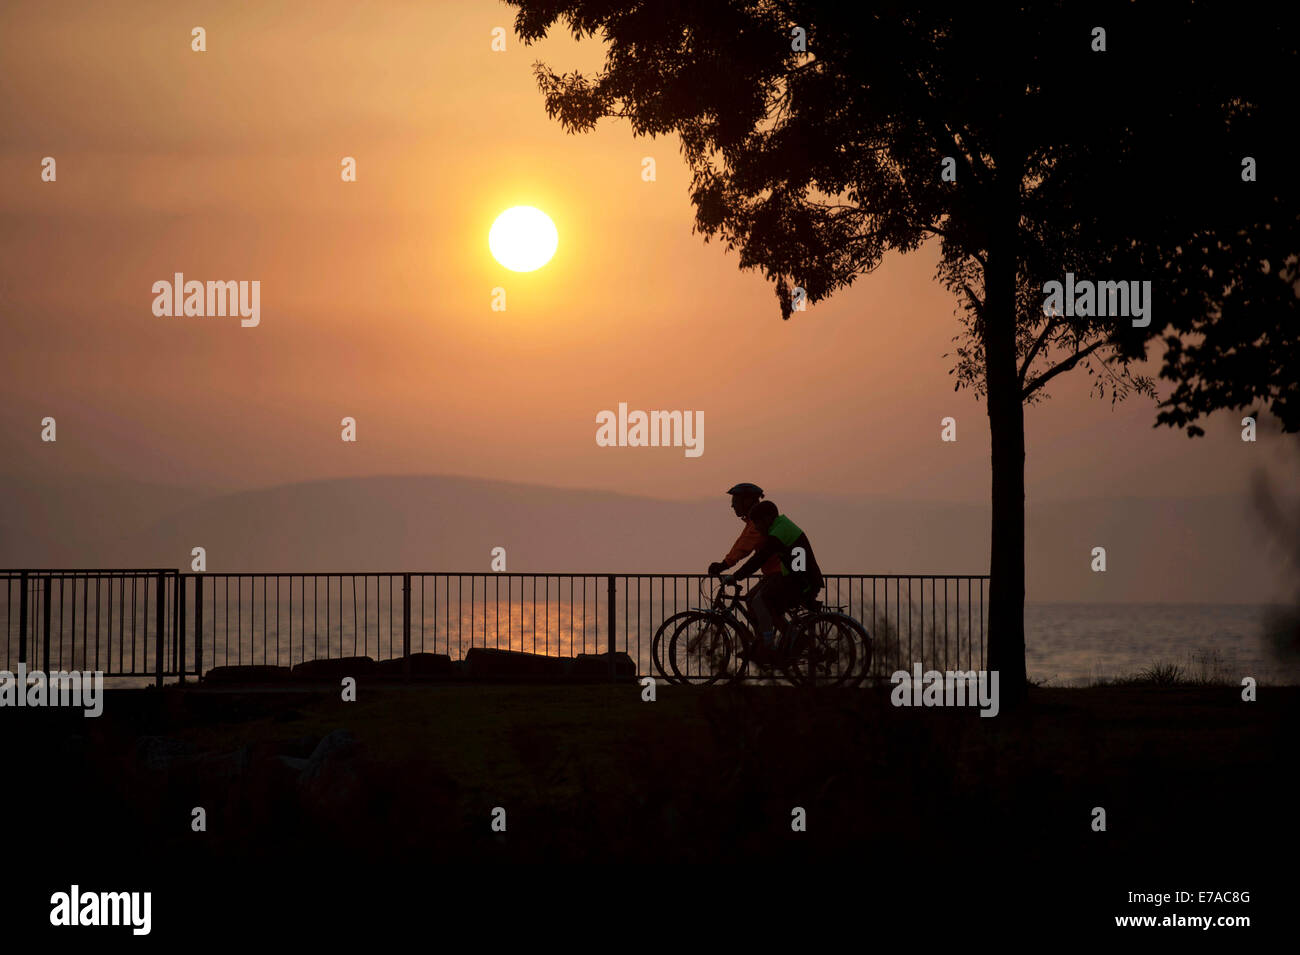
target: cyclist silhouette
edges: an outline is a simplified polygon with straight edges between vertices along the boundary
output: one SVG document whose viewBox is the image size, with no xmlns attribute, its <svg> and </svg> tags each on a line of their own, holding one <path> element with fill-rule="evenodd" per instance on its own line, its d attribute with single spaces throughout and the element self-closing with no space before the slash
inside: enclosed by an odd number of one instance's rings
<svg viewBox="0 0 1300 955">
<path fill-rule="evenodd" d="M 740 562 L 760 547 L 763 541 L 763 533 L 757 529 L 749 518 L 749 514 L 764 496 L 764 491 L 753 483 L 738 483 L 726 492 L 731 496 L 732 511 L 744 522 L 744 529 L 722 561 L 710 563 L 707 573 L 711 576 L 715 576 Z M 771 555 L 761 567 L 764 580 L 781 575 L 781 565 L 779 555 Z M 752 615 L 756 613 L 755 602 L 764 584 L 761 580 L 746 596 L 746 602 Z"/>
<path fill-rule="evenodd" d="M 784 612 L 796 605 L 813 600 L 822 589 L 823 577 L 806 534 L 786 516 L 779 514 L 776 505 L 769 501 L 759 501 L 748 513 L 748 522 L 762 535 L 761 542 L 750 558 L 734 574 L 723 574 L 722 579 L 725 584 L 750 576 L 774 558 L 779 561 L 779 574 L 766 576 L 750 595 L 750 606 L 759 629 L 761 639 L 755 650 L 758 656 L 769 656 L 774 646 L 776 629 L 783 621 Z"/>
<path fill-rule="evenodd" d="M 749 483 L 741 483 L 735 485 L 725 493 L 731 494 L 731 506 L 733 511 L 745 524 L 744 529 L 722 561 L 714 562 L 709 565 L 707 572 L 710 576 L 714 576 L 735 565 L 754 551 L 761 545 L 763 536 L 748 518 L 749 513 L 764 496 L 763 490 L 756 485 Z M 762 566 L 763 575 L 773 575 L 781 573 L 779 558 L 773 557 Z"/>
</svg>

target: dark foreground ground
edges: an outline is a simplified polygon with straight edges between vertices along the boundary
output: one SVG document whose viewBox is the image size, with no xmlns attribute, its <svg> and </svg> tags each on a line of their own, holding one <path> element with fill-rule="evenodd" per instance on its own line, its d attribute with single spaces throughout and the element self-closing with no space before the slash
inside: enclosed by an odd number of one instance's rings
<svg viewBox="0 0 1300 955">
<path fill-rule="evenodd" d="M 870 936 L 896 929 L 966 935 L 982 925 L 1013 932 L 1110 930 L 1160 937 L 1202 930 L 1114 928 L 1116 914 L 1248 915 L 1253 932 L 1285 914 L 1297 862 L 1295 764 L 1300 688 L 1262 688 L 1257 703 L 1243 703 L 1236 687 L 1036 689 L 1024 710 L 981 719 L 975 710 L 894 708 L 883 691 L 805 692 L 791 688 L 659 689 L 657 702 L 642 702 L 640 686 L 362 686 L 357 703 L 341 703 L 337 689 L 111 691 L 100 719 L 56 709 L 0 711 L 7 880 L 0 904 L 4 931 L 47 925 L 52 891 L 151 889 L 156 939 L 274 924 L 288 932 L 469 917 L 471 900 L 498 913 L 551 893 L 567 919 L 605 918 L 650 932 L 694 920 L 856 928 Z M 1249 892 L 1251 903 L 1137 905 L 1129 892 Z M 504 863 L 627 863 L 612 871 L 517 869 Z M 207 832 L 192 831 L 192 809 L 206 809 Z M 1106 832 L 1092 830 L 1094 806 L 1106 809 Z M 744 868 L 702 871 L 692 863 L 742 863 Z M 806 832 L 791 831 L 795 807 L 806 812 Z M 495 808 L 505 809 L 505 833 L 491 828 Z"/>
</svg>

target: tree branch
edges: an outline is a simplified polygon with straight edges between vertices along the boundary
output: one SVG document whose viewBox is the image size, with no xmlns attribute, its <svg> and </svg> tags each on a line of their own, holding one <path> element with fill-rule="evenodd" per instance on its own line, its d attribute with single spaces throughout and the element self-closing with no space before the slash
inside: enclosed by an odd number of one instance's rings
<svg viewBox="0 0 1300 955">
<path fill-rule="evenodd" d="M 1051 332 L 1061 324 L 1058 320 L 1059 316 L 1054 314 L 1029 351 L 1021 367 L 1019 377 L 1023 388 L 1027 373 L 1035 357 L 1045 343 Z"/>
<path fill-rule="evenodd" d="M 918 110 L 918 116 L 935 138 L 938 144 L 950 146 L 956 156 L 960 157 L 975 184 L 979 185 L 987 180 L 989 169 L 978 154 L 971 155 L 957 143 L 956 135 L 950 127 L 946 119 L 931 114 L 923 108 Z M 920 73 L 912 74 L 918 82 L 923 98 L 937 109 L 938 107 L 926 81 Z M 984 175 L 977 175 L 975 167 L 977 162 Z"/>
<path fill-rule="evenodd" d="M 968 255 L 977 261 L 983 269 L 987 270 L 987 262 L 985 256 L 976 250 L 970 249 L 963 250 L 963 254 Z M 949 238 L 951 233 L 943 229 L 932 226 L 922 226 L 919 230 L 944 238 Z"/>
<path fill-rule="evenodd" d="M 1058 375 L 1072 369 L 1083 359 L 1108 343 L 1107 339 L 1101 339 L 1081 351 L 1075 353 L 1067 359 L 1036 378 L 1022 389 L 1022 402 L 1053 378 Z"/>
</svg>

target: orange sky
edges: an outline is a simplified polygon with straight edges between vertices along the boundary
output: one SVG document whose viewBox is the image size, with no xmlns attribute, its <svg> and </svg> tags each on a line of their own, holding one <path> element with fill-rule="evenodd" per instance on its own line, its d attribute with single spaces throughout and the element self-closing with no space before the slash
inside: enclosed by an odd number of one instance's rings
<svg viewBox="0 0 1300 955">
<path fill-rule="evenodd" d="M 600 47 L 560 36 L 528 49 L 510 34 L 506 53 L 490 51 L 490 29 L 512 24 L 508 7 L 480 2 L 361 5 L 327 0 L 234 7 L 216 3 L 6 3 L 0 14 L 3 128 L 0 132 L 0 280 L 4 365 L 0 386 L 0 470 L 30 474 L 94 472 L 231 489 L 342 475 L 448 473 L 684 498 L 713 494 L 742 479 L 770 487 L 977 501 L 988 499 L 988 432 L 982 404 L 953 389 L 946 352 L 957 329 L 952 298 L 933 281 L 935 250 L 894 258 L 836 298 L 782 323 L 770 285 L 693 232 L 686 176 L 675 139 L 635 140 L 625 124 L 574 137 L 546 118 L 530 67 L 539 58 L 565 70 L 599 65 Z M 1077 373 L 1055 381 L 1052 400 L 1028 412 L 1029 494 L 1046 497 L 1236 493 L 1271 449 L 1242 443 L 1225 417 L 1196 443 L 1169 429 L 1154 430 L 1151 403 L 1087 400 L 1088 377 Z M 188 278 L 261 281 L 261 325 L 242 329 L 237 319 L 155 318 L 151 285 L 179 270 Z M 594 416 L 623 400 L 632 408 L 704 411 L 706 450 L 598 448 Z M 561 236 L 555 260 L 535 274 L 512 274 L 489 257 L 486 231 L 501 209 L 534 204 L 552 215 Z M 958 443 L 940 443 L 940 418 L 958 418 Z M 39 441 L 41 417 L 58 419 L 57 445 Z M 358 443 L 339 440 L 342 416 L 358 419 Z M 357 158 L 359 182 L 340 181 L 341 157 Z M 208 52 L 190 52 L 191 27 L 206 27 Z M 40 182 L 40 159 L 55 156 L 59 181 Z M 507 289 L 507 312 L 490 310 L 492 287 Z M 656 158 L 658 181 L 641 181 L 642 157 Z"/>
</svg>

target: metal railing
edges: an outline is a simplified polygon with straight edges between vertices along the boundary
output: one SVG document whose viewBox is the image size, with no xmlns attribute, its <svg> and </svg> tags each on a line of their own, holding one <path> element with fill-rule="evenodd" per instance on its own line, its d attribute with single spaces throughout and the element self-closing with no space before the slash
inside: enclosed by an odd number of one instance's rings
<svg viewBox="0 0 1300 955">
<path fill-rule="evenodd" d="M 178 676 L 185 666 L 177 658 L 181 590 L 176 569 L 150 569 L 116 570 L 52 569 L 32 570 L 0 570 L 4 604 L 5 634 L 0 649 L 0 669 L 14 671 L 19 664 L 48 673 L 63 671 L 101 671 L 107 676 L 150 678 L 161 684 L 165 676 Z"/>
<path fill-rule="evenodd" d="M 699 605 L 699 574 L 318 573 L 195 573 L 150 569 L 146 570 L 2 570 L 5 629 L 0 669 L 39 662 L 42 668 L 102 670 L 108 677 L 152 677 L 159 685 L 167 678 L 200 678 L 209 667 L 252 665 L 291 667 L 306 661 L 354 656 L 383 660 L 434 652 L 459 660 L 474 646 L 558 655 L 627 652 L 641 675 L 654 675 L 649 646 L 656 628 L 669 615 Z M 927 669 L 984 669 L 987 577 L 975 575 L 828 575 L 821 599 L 858 619 L 874 637 L 873 672 L 882 675 L 920 663 Z"/>
</svg>

